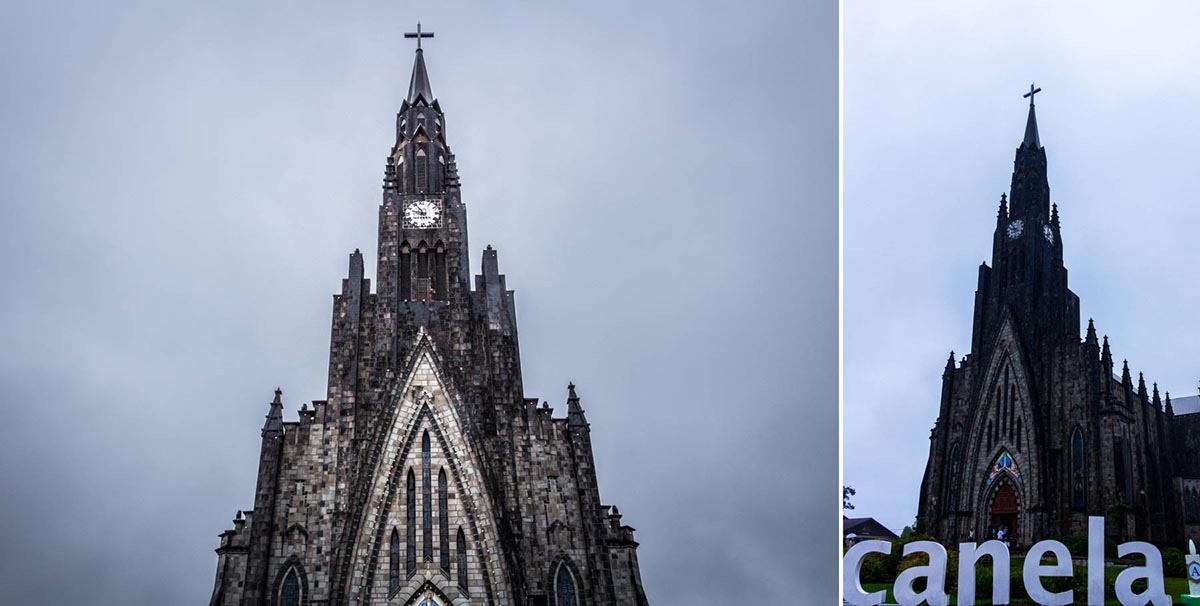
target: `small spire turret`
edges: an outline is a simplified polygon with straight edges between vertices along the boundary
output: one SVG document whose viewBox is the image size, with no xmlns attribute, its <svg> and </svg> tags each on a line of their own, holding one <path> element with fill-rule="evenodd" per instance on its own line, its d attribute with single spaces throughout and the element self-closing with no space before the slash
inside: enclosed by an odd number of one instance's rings
<svg viewBox="0 0 1200 606">
<path fill-rule="evenodd" d="M 281 435 L 283 431 L 283 423 L 282 418 L 283 406 L 281 398 L 282 390 L 277 387 L 273 401 L 271 402 L 268 414 L 262 430 L 262 435 L 265 437 L 269 435 Z"/>
<path fill-rule="evenodd" d="M 1157 410 L 1162 411 L 1162 403 L 1156 381 L 1153 385 L 1152 399 L 1152 403 Z"/>
<path fill-rule="evenodd" d="M 580 404 L 580 400 L 575 390 L 575 385 L 569 382 L 568 389 L 568 426 L 574 428 L 578 427 L 587 428 L 589 427 L 584 411 Z"/>
</svg>

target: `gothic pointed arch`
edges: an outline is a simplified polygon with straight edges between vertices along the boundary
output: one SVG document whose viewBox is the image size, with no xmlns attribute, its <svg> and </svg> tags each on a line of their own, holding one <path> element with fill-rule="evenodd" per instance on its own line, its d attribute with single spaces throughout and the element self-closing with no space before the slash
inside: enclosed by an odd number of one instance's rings
<svg viewBox="0 0 1200 606">
<path fill-rule="evenodd" d="M 976 512 L 974 526 L 977 533 L 986 533 L 988 529 L 988 514 L 995 488 L 996 473 L 1007 474 L 1019 501 L 1018 506 L 1023 513 L 1029 510 L 1029 503 L 1039 502 L 1041 480 L 1037 465 L 1023 463 L 1039 457 L 1037 437 L 1031 433 L 1037 414 L 1032 395 L 1032 376 L 1011 312 L 1006 309 L 990 348 L 991 352 L 977 387 L 977 403 L 968 413 L 968 418 L 961 487 L 964 493 L 961 503 Z M 996 467 L 1001 460 L 1011 463 L 1011 469 L 1016 475 L 1009 474 L 1006 466 Z M 1017 531 L 1025 534 L 1031 530 L 1029 524 L 1023 524 Z M 1028 539 L 1032 535 L 1023 535 L 1014 539 Z"/>
<path fill-rule="evenodd" d="M 305 569 L 299 557 L 293 555 L 283 562 L 276 572 L 270 595 L 270 603 L 274 606 L 306 606 L 309 602 L 309 588 L 307 576 Z"/>
<path fill-rule="evenodd" d="M 564 555 L 558 558 L 551 567 L 550 576 L 551 599 L 550 606 L 582 606 L 583 602 L 579 570 L 569 558 Z"/>
<path fill-rule="evenodd" d="M 469 589 L 468 553 L 464 530 L 461 526 L 457 529 L 456 538 L 456 578 L 458 586 L 464 592 Z"/>
<path fill-rule="evenodd" d="M 445 471 L 449 507 L 448 524 L 461 525 L 468 551 L 479 556 L 468 561 L 471 580 L 479 579 L 473 598 L 482 604 L 495 604 L 498 596 L 511 596 L 497 530 L 497 520 L 484 483 L 483 466 L 459 415 L 464 406 L 454 385 L 443 371 L 443 365 L 428 334 L 422 328 L 398 378 L 387 391 L 388 406 L 380 417 L 379 432 L 366 456 L 373 471 L 364 504 L 386 504 L 387 510 L 369 508 L 351 516 L 353 542 L 342 578 L 348 579 L 345 589 L 346 603 L 365 605 L 386 598 L 386 533 L 392 521 L 406 519 L 414 507 L 399 511 L 401 479 L 415 466 L 422 466 L 421 475 L 425 476 L 425 436 L 428 436 L 430 465 L 439 464 Z M 434 583 L 448 598 L 459 599 L 462 594 L 432 555 L 432 523 L 418 537 L 427 539 L 421 551 L 427 557 L 418 558 L 416 569 L 402 585 L 398 595 L 407 596 L 410 589 L 422 583 Z M 422 515 L 417 518 L 417 525 L 432 520 L 423 514 L 432 494 L 418 494 Z M 423 477 L 416 491 L 425 492 Z"/>
<path fill-rule="evenodd" d="M 393 527 L 389 544 L 389 555 L 388 559 L 389 573 L 389 595 L 394 594 L 399 588 L 401 583 L 400 570 L 400 561 L 401 557 L 399 531 L 396 527 Z"/>
<path fill-rule="evenodd" d="M 428 581 L 418 587 L 402 602 L 403 606 L 457 606 L 468 602 L 461 596 L 452 595 L 454 591 L 448 591 L 434 582 Z"/>
</svg>

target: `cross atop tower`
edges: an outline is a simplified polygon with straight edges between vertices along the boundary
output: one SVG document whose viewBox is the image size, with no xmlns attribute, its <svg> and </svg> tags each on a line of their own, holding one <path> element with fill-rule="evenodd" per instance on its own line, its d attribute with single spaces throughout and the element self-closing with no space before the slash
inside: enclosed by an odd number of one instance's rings
<svg viewBox="0 0 1200 606">
<path fill-rule="evenodd" d="M 1029 98 L 1031 106 L 1034 104 L 1034 95 L 1035 95 L 1043 90 L 1040 88 L 1035 88 L 1035 84 L 1031 83 L 1029 92 L 1024 94 L 1022 98 Z M 432 36 L 432 34 L 429 35 Z"/>
<path fill-rule="evenodd" d="M 404 35 L 406 39 L 411 38 L 415 38 L 417 41 L 417 50 L 421 50 L 421 38 L 430 38 L 434 37 L 434 32 L 422 32 L 420 21 L 418 23 L 416 32 L 406 32 Z"/>
</svg>

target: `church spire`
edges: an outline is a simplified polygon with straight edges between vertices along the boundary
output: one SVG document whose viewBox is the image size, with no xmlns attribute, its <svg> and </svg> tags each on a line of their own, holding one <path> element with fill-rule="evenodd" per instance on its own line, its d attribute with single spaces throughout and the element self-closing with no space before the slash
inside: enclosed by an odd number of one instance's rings
<svg viewBox="0 0 1200 606">
<path fill-rule="evenodd" d="M 1030 91 L 1023 96 L 1030 99 L 1029 111 L 1023 141 L 1017 149 L 1009 198 L 1009 218 L 1015 220 L 1019 219 L 1026 222 L 1036 219 L 1040 223 L 1049 219 L 1050 210 L 1046 155 L 1040 141 L 1033 98 L 1041 89 L 1031 85 Z M 1037 231 L 1041 231 L 1039 224 Z"/>
<path fill-rule="evenodd" d="M 431 38 L 435 35 L 431 32 L 422 32 L 420 23 L 418 23 L 417 31 L 406 33 L 404 38 L 416 38 L 417 44 L 416 55 L 413 68 L 407 100 L 409 104 L 415 105 L 419 99 L 423 99 L 426 104 L 431 104 L 434 100 L 425 64 L 421 42 L 422 38 Z"/>
<path fill-rule="evenodd" d="M 1152 403 L 1157 410 L 1162 411 L 1162 402 L 1156 381 L 1153 385 L 1152 399 Z"/>
<path fill-rule="evenodd" d="M 407 100 L 411 104 L 416 104 L 419 98 L 427 103 L 432 103 L 433 97 L 423 55 L 423 51 L 417 48 L 416 56 L 413 68 Z"/>
<path fill-rule="evenodd" d="M 1030 84 L 1030 91 L 1023 96 L 1030 100 L 1029 109 L 1022 147 L 1029 147 L 1033 149 L 1040 149 L 1041 147 L 1035 112 L 1034 96 L 1039 92 L 1041 92 L 1041 88 L 1035 88 L 1034 84 Z"/>
</svg>

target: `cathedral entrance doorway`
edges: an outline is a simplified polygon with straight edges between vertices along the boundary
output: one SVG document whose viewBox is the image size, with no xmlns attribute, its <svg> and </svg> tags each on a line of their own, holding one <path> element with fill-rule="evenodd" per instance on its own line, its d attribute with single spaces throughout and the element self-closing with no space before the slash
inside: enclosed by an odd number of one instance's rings
<svg viewBox="0 0 1200 606">
<path fill-rule="evenodd" d="M 1016 490 L 1010 481 L 1002 481 L 993 494 L 990 510 L 990 517 L 988 527 L 988 539 L 997 538 L 997 531 L 1003 531 L 1005 541 L 1013 541 L 1015 536 L 1019 536 L 1019 505 Z"/>
</svg>

